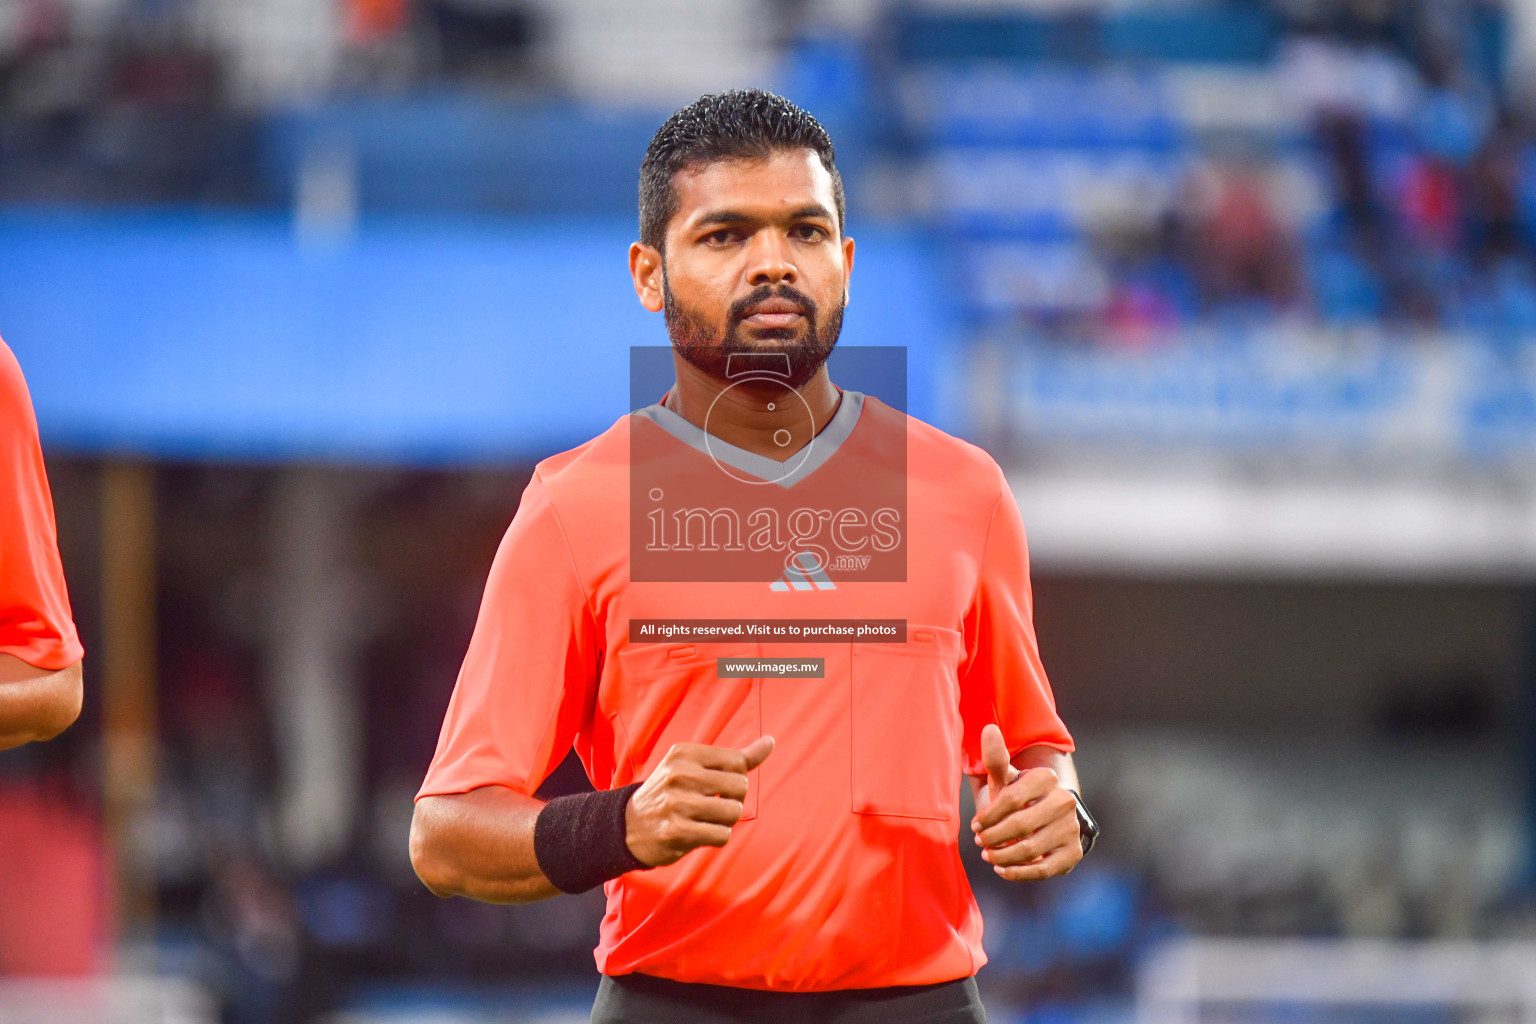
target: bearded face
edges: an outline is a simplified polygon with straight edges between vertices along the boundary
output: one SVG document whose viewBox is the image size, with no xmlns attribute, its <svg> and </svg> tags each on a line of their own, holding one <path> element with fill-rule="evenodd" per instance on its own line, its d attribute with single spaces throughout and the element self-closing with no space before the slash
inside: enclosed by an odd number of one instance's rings
<svg viewBox="0 0 1536 1024">
<path fill-rule="evenodd" d="M 840 335 L 846 296 L 824 314 L 810 297 L 788 285 L 760 286 L 730 305 L 722 320 L 711 320 L 706 314 L 681 304 L 673 292 L 663 268 L 664 316 L 672 346 L 687 362 L 717 380 L 726 381 L 728 357 L 737 353 L 781 353 L 789 357 L 789 386 L 796 389 L 803 387 L 828 359 Z"/>
</svg>

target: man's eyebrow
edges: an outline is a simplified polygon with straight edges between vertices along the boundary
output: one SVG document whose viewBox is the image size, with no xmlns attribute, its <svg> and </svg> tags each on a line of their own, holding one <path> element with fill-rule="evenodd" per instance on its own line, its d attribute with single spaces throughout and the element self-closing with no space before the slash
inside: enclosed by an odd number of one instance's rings
<svg viewBox="0 0 1536 1024">
<path fill-rule="evenodd" d="M 744 213 L 731 210 L 718 210 L 704 215 L 695 222 L 696 227 L 714 225 L 737 224 L 755 219 Z"/>
<path fill-rule="evenodd" d="M 756 221 L 762 219 L 743 212 L 728 209 L 709 212 L 695 221 L 695 227 L 701 228 L 706 226 L 738 224 Z M 836 220 L 833 215 L 826 207 L 819 204 L 812 204 L 794 210 L 788 215 L 788 219 L 795 220 L 811 218 L 818 218 L 830 221 Z"/>
<path fill-rule="evenodd" d="M 791 219 L 821 218 L 830 221 L 835 221 L 834 215 L 821 204 L 813 204 L 796 210 L 790 215 Z"/>
</svg>

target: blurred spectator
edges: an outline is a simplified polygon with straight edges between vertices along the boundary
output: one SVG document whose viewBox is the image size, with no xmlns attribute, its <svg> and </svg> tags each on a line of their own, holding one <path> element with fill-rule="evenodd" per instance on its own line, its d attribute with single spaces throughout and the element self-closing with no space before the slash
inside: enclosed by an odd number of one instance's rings
<svg viewBox="0 0 1536 1024">
<path fill-rule="evenodd" d="M 211 872 L 241 851 L 264 850 L 269 846 L 271 772 L 267 770 L 266 727 L 259 714 L 260 703 L 229 650 L 203 640 L 178 653 L 167 673 L 167 760 L 170 767 L 162 800 L 162 827 L 159 831 L 161 870 L 167 881 L 185 882 Z"/>
<path fill-rule="evenodd" d="M 350 42 L 356 46 L 369 46 L 392 37 L 403 30 L 409 22 L 411 10 L 409 0 L 348 0 L 347 9 Z"/>
<path fill-rule="evenodd" d="M 298 915 L 287 886 L 260 862 L 247 856 L 237 856 L 225 862 L 218 872 L 203 906 L 203 920 L 218 949 L 223 953 L 226 972 L 223 979 L 229 1002 L 231 1024 L 274 1024 L 291 1019 L 288 1006 L 300 964 Z"/>
<path fill-rule="evenodd" d="M 1407 233 L 1416 243 L 1442 251 L 1449 251 L 1459 242 L 1462 219 L 1460 186 L 1461 179 L 1457 166 L 1429 152 L 1415 157 L 1410 165 L 1403 185 L 1401 197 L 1401 213 Z"/>
<path fill-rule="evenodd" d="M 1295 248 L 1276 214 L 1260 174 L 1253 167 L 1223 161 L 1204 166 L 1193 178 L 1186 214 L 1190 221 L 1196 277 L 1208 304 L 1258 304 L 1281 310 L 1291 306 L 1301 298 Z"/>
<path fill-rule="evenodd" d="M 1506 112 L 1502 115 L 1473 158 L 1469 171 L 1466 204 L 1466 212 L 1469 241 L 1480 262 L 1486 267 L 1505 258 L 1530 253 L 1522 231 L 1521 193 L 1524 156 L 1527 144 L 1512 115 Z"/>
</svg>

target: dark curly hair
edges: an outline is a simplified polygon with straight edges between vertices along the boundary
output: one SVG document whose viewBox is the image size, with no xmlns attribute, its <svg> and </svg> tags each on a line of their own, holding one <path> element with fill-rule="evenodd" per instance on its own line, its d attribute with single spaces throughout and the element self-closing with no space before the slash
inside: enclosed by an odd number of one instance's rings
<svg viewBox="0 0 1536 1024">
<path fill-rule="evenodd" d="M 640 241 L 662 251 L 667 226 L 679 206 L 673 179 L 678 172 L 705 163 L 734 158 L 762 158 L 782 150 L 809 149 L 816 153 L 832 180 L 839 233 L 845 224 L 845 200 L 843 183 L 834 161 L 834 149 L 829 134 L 813 116 L 781 96 L 757 88 L 705 95 L 670 116 L 655 134 L 640 167 L 639 198 Z"/>
</svg>

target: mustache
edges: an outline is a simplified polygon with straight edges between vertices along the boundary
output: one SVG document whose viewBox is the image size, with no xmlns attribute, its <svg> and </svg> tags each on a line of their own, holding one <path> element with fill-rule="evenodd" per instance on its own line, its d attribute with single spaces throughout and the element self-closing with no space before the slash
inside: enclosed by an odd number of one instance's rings
<svg viewBox="0 0 1536 1024">
<path fill-rule="evenodd" d="M 777 288 L 765 285 L 760 287 L 732 304 L 729 311 L 729 318 L 734 321 L 745 319 L 749 307 L 772 298 L 784 299 L 796 305 L 799 312 L 812 322 L 816 320 L 817 306 L 814 300 L 790 286 L 782 285 Z"/>
</svg>

